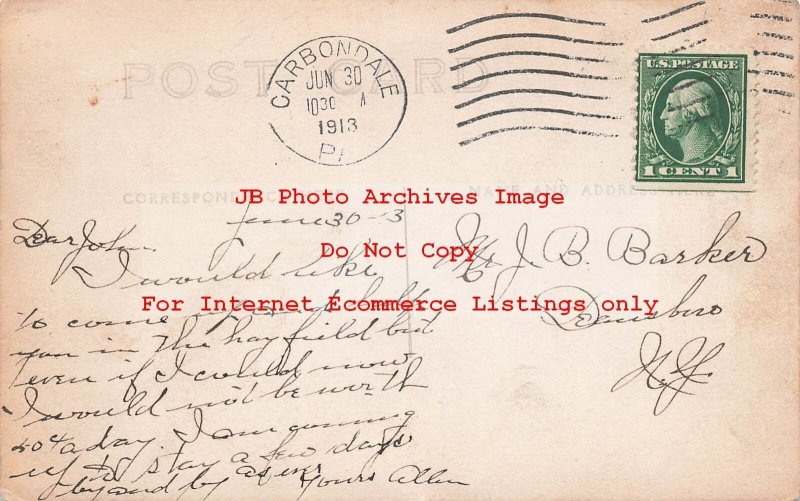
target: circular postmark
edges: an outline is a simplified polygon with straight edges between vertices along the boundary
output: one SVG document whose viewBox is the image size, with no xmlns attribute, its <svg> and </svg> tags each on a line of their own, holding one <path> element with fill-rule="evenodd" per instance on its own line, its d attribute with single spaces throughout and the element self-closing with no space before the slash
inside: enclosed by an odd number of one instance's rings
<svg viewBox="0 0 800 501">
<path fill-rule="evenodd" d="M 333 166 L 353 164 L 371 156 L 386 145 L 398 129 L 405 113 L 407 101 L 407 90 L 402 76 L 393 62 L 374 46 L 355 38 L 343 36 L 327 36 L 308 41 L 295 49 L 280 62 L 270 80 L 267 94 L 271 109 L 271 128 L 280 141 L 293 152 L 306 159 L 320 164 Z"/>
</svg>

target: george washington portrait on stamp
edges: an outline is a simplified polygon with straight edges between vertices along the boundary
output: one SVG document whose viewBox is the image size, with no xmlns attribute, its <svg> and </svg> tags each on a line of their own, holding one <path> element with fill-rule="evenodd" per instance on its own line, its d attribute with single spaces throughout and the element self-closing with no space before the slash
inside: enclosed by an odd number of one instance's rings
<svg viewBox="0 0 800 501">
<path fill-rule="evenodd" d="M 723 135 L 719 117 L 719 110 L 717 93 L 709 84 L 700 80 L 689 78 L 678 83 L 669 91 L 665 105 L 658 118 L 664 121 L 664 134 L 678 142 L 682 154 L 681 163 L 692 163 L 701 162 L 712 157 L 719 148 Z"/>
</svg>

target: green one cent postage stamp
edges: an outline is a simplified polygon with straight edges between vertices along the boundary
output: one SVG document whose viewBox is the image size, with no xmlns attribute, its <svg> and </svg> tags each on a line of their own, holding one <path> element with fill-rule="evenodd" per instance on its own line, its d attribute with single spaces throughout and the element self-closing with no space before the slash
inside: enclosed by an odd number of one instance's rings
<svg viewBox="0 0 800 501">
<path fill-rule="evenodd" d="M 638 124 L 637 131 L 636 180 L 640 182 L 727 184 L 745 183 L 747 64 L 745 55 L 640 54 L 638 62 Z"/>
</svg>

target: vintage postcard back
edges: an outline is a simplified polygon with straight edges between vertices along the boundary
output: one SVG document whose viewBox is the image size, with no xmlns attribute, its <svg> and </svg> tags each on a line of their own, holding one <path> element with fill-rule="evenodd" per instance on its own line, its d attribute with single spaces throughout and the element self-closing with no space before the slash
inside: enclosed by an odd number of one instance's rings
<svg viewBox="0 0 800 501">
<path fill-rule="evenodd" d="M 5 500 L 105 499 L 795 499 L 800 493 L 798 294 L 798 74 L 800 10 L 796 1 L 374 1 L 10 1 L 0 3 L 0 495 Z"/>
</svg>

